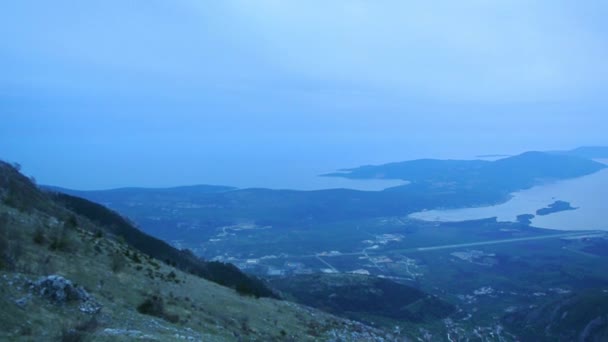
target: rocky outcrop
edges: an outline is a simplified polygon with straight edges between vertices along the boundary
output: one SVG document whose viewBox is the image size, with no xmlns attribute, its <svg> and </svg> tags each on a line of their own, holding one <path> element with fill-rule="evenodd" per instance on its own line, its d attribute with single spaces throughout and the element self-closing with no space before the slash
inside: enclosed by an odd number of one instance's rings
<svg viewBox="0 0 608 342">
<path fill-rule="evenodd" d="M 93 297 L 83 288 L 74 284 L 70 280 L 58 275 L 48 275 L 31 284 L 31 288 L 35 294 L 47 299 L 56 304 L 61 304 L 71 302 L 79 302 L 79 308 L 81 312 L 92 314 L 99 312 L 101 309 L 101 305 L 95 301 Z"/>
</svg>

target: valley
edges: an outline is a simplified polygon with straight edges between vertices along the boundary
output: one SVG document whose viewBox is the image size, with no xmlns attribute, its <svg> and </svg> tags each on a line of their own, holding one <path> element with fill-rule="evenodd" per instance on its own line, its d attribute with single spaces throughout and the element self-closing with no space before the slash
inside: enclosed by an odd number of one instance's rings
<svg viewBox="0 0 608 342">
<path fill-rule="evenodd" d="M 183 192 L 165 189 L 96 191 L 90 192 L 66 191 L 104 204 L 124 214 L 144 229 L 181 249 L 187 249 L 205 259 L 234 264 L 245 272 L 262 278 L 285 298 L 390 331 L 415 339 L 455 341 L 460 340 L 505 341 L 516 340 L 521 332 L 512 319 L 533 308 L 568 299 L 590 290 L 600 294 L 608 293 L 607 255 L 601 251 L 608 242 L 608 231 L 585 229 L 569 231 L 538 228 L 528 222 L 512 222 L 489 218 L 456 222 L 424 221 L 411 214 L 424 209 L 465 206 L 485 200 L 498 203 L 509 199 L 505 192 L 533 187 L 524 176 L 519 184 L 510 179 L 503 184 L 492 174 L 507 174 L 490 167 L 486 178 L 493 179 L 492 187 L 484 191 L 485 182 L 458 175 L 469 183 L 439 185 L 422 180 L 396 188 L 373 192 L 339 189 L 306 192 L 262 189 L 191 189 Z M 553 201 L 535 206 L 532 211 L 541 210 L 544 217 L 574 212 L 567 203 Z M 386 298 L 394 286 L 404 286 L 397 293 L 414 289 L 429 296 L 410 297 L 391 309 L 391 301 Z M 525 154 L 502 164 L 535 168 L 537 154 Z M 582 172 L 592 177 L 605 172 L 604 166 L 581 160 Z M 558 165 L 562 162 L 571 163 L 574 159 L 540 155 L 540 159 Z M 564 176 L 567 183 L 580 173 Z M 472 173 L 479 172 L 478 164 L 473 163 Z M 574 330 L 585 328 L 571 323 Z M 469 172 L 466 166 L 457 173 Z"/>
<path fill-rule="evenodd" d="M 0 341 L 120 342 L 139 341 L 246 342 L 608 342 L 608 64 L 608 1 L 157 1 L 24 1 L 0 1 Z"/>
</svg>

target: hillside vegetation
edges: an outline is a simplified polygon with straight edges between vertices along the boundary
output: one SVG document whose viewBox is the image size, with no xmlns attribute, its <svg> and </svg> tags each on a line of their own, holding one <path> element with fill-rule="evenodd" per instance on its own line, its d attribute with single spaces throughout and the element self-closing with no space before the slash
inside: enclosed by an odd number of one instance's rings
<svg viewBox="0 0 608 342">
<path fill-rule="evenodd" d="M 234 288 L 245 294 L 250 294 L 257 297 L 277 297 L 259 280 L 245 275 L 233 265 L 217 262 L 204 262 L 188 250 L 178 250 L 163 241 L 148 235 L 137 229 L 129 221 L 118 214 L 100 205 L 81 198 L 59 193 L 52 193 L 52 197 L 56 202 L 85 217 L 104 228 L 106 232 L 122 238 L 128 244 L 146 255 L 163 261 L 184 271 L 226 286 Z"/>
<path fill-rule="evenodd" d="M 308 304 L 342 316 L 346 316 L 360 320 L 380 323 L 386 319 L 391 319 L 402 324 L 407 323 L 430 323 L 446 318 L 455 311 L 454 306 L 415 288 L 378 277 L 350 274 L 319 274 L 274 278 L 273 283 L 277 288 L 290 294 L 299 302 Z"/>
<path fill-rule="evenodd" d="M 138 231 L 117 215 L 87 201 L 60 195 L 50 195 L 42 192 L 13 166 L 0 161 L 0 336 L 0 340 L 124 341 L 137 339 L 165 341 L 170 340 L 216 341 L 363 340 L 397 339 L 378 330 L 288 302 L 269 298 L 256 298 L 255 288 L 240 289 L 237 283 L 228 283 L 249 278 L 234 268 L 223 264 L 198 262 L 191 254 L 179 251 Z M 223 279 L 232 289 L 201 278 L 208 277 L 218 283 Z"/>
<path fill-rule="evenodd" d="M 580 292 L 559 300 L 551 302 L 539 307 L 531 307 L 526 310 L 522 310 L 506 316 L 502 319 L 506 326 L 512 329 L 525 341 L 539 340 L 546 341 L 608 341 L 608 333 L 608 291 L 595 289 Z"/>
</svg>

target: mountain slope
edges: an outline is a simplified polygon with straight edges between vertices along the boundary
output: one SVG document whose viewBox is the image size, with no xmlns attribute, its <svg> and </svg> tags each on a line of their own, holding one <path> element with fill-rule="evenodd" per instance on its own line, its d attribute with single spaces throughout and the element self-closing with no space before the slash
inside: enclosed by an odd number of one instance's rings
<svg viewBox="0 0 608 342">
<path fill-rule="evenodd" d="M 216 262 L 204 262 L 187 250 L 183 251 L 178 250 L 163 241 L 148 235 L 137 229 L 129 222 L 118 214 L 100 205 L 81 198 L 59 193 L 52 193 L 52 198 L 74 212 L 85 217 L 104 228 L 108 232 L 124 239 L 130 246 L 151 257 L 161 260 L 182 270 L 226 286 L 231 287 L 258 297 L 274 297 L 273 293 L 260 281 L 245 275 L 233 265 Z"/>
<path fill-rule="evenodd" d="M 268 341 L 300 340 L 309 341 L 339 338 L 374 341 L 389 337 L 381 331 L 284 301 L 240 295 L 232 289 L 213 283 L 154 258 L 129 243 L 128 237 L 119 238 L 120 230 L 106 227 L 64 206 L 63 198 L 59 200 L 37 190 L 35 186 L 8 164 L 0 162 L 0 340 L 127 341 L 138 339 L 165 341 L 177 340 L 212 341 L 233 341 L 237 340 Z"/>
<path fill-rule="evenodd" d="M 581 341 L 598 342 L 608 340 L 608 290 L 593 289 L 584 291 L 539 307 L 533 307 L 519 310 L 504 317 L 502 321 L 525 341 Z"/>
<path fill-rule="evenodd" d="M 85 193 L 95 202 L 107 201 L 111 202 L 117 199 L 128 197 L 135 201 L 146 200 L 152 198 L 165 198 L 178 201 L 185 199 L 192 199 L 205 194 L 220 193 L 227 191 L 236 190 L 236 188 L 227 186 L 203 185 L 193 185 L 191 186 L 182 186 L 166 188 L 148 188 L 132 187 L 104 190 L 78 191 L 52 186 L 44 186 L 43 188 L 52 192 L 67 193 L 80 197 Z M 98 198 L 97 195 L 103 195 Z"/>
<path fill-rule="evenodd" d="M 314 307 L 321 308 L 341 316 L 345 316 L 364 321 L 381 321 L 389 319 L 401 323 L 424 323 L 437 321 L 446 318 L 456 310 L 454 306 L 413 287 L 398 283 L 382 278 L 351 274 L 322 274 L 291 276 L 271 279 L 272 283 L 278 289 L 291 296 L 298 302 Z"/>
</svg>

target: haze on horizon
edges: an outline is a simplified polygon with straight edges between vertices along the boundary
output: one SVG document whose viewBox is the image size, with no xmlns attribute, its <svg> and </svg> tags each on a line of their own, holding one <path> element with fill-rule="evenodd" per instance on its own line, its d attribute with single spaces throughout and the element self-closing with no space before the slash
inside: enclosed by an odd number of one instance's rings
<svg viewBox="0 0 608 342">
<path fill-rule="evenodd" d="M 167 186 L 205 183 L 244 186 L 278 186 L 338 168 L 427 157 L 442 158 L 470 158 L 478 154 L 517 153 L 529 150 L 568 149 L 583 145 L 606 145 L 608 70 L 608 3 L 601 1 L 444 1 L 278 1 L 114 0 L 77 2 L 20 0 L 0 3 L 0 158 L 21 163 L 41 183 L 80 189 L 95 189 L 128 186 Z"/>
</svg>

